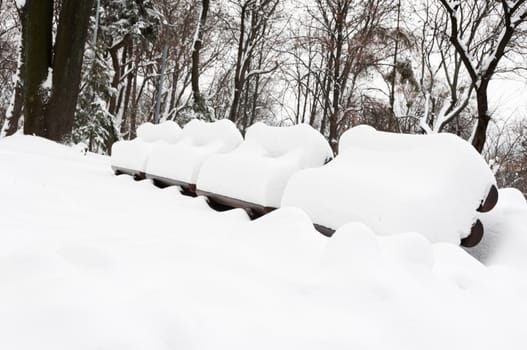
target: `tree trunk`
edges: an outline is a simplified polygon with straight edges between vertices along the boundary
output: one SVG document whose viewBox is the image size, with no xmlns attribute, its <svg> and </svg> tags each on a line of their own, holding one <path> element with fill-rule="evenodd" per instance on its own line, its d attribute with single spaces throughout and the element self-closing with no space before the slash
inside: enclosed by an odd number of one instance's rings
<svg viewBox="0 0 527 350">
<path fill-rule="evenodd" d="M 488 125 L 491 119 L 489 114 L 488 105 L 488 98 L 487 94 L 486 83 L 482 82 L 481 86 L 477 91 L 477 99 L 478 119 L 476 129 L 472 140 L 472 144 L 476 149 L 481 154 L 485 145 Z"/>
<path fill-rule="evenodd" d="M 48 75 L 48 70 L 51 66 L 52 60 L 52 34 L 53 0 L 28 0 L 21 11 L 24 13 L 22 30 L 23 42 L 24 69 L 23 73 L 24 89 L 24 134 L 46 136 L 46 127 L 44 110 L 47 99 L 47 92 L 42 88 L 42 84 L 46 79 Z"/>
<path fill-rule="evenodd" d="M 2 131 L 1 137 L 11 136 L 17 132 L 19 124 L 23 109 L 23 84 L 21 81 L 17 81 L 14 93 L 11 109 L 8 111 L 9 113 L 6 117 Z"/>
<path fill-rule="evenodd" d="M 338 127 L 340 111 L 340 102 L 342 86 L 341 72 L 342 50 L 344 42 L 344 36 L 343 32 L 344 28 L 344 22 L 347 15 L 347 8 L 343 8 L 342 13 L 338 13 L 336 20 L 336 28 L 337 36 L 335 44 L 336 48 L 335 55 L 335 60 L 333 70 L 333 93 L 332 108 L 329 126 L 329 142 L 334 154 L 337 154 L 338 142 Z"/>
<path fill-rule="evenodd" d="M 114 74 L 111 85 L 114 91 L 112 97 L 110 98 L 109 105 L 108 109 L 109 113 L 115 116 L 116 114 L 118 91 L 121 75 L 121 67 L 118 56 L 120 49 L 125 45 L 129 38 L 127 36 L 118 43 L 113 46 L 109 49 L 109 53 L 111 58 L 113 70 L 114 70 Z"/>
<path fill-rule="evenodd" d="M 202 0 L 202 7 L 199 22 L 197 26 L 195 39 L 193 47 L 192 56 L 191 82 L 194 102 L 193 107 L 194 111 L 208 117 L 208 111 L 203 97 L 200 91 L 199 86 L 200 64 L 200 51 L 202 47 L 204 26 L 205 26 L 209 7 L 209 0 Z"/>
<path fill-rule="evenodd" d="M 241 90 L 243 86 L 242 72 L 243 66 L 242 60 L 244 56 L 244 43 L 245 31 L 246 9 L 245 5 L 241 7 L 240 22 L 240 32 L 238 40 L 237 59 L 235 68 L 234 81 L 234 89 L 229 114 L 229 119 L 233 122 L 235 122 L 237 118 L 238 107 L 241 94 Z"/>
<path fill-rule="evenodd" d="M 172 75 L 172 82 L 170 95 L 170 99 L 169 110 L 167 114 L 168 117 L 169 115 L 169 119 L 174 119 L 174 116 L 170 115 L 174 112 L 173 111 L 176 106 L 176 99 L 177 85 L 179 78 L 179 73 L 178 75 L 179 69 L 178 64 L 176 63 L 173 74 Z"/>
<path fill-rule="evenodd" d="M 128 123 L 129 114 L 129 110 L 128 106 L 129 106 L 131 90 L 132 86 L 134 72 L 131 71 L 134 69 L 134 64 L 130 59 L 130 64 L 127 65 L 128 67 L 126 71 L 125 71 L 127 82 L 125 90 L 124 99 L 123 111 L 121 125 L 121 134 L 123 135 L 127 134 L 129 140 L 131 138 L 130 131 L 130 123 Z M 129 51 L 130 56 L 133 55 L 133 40 L 131 40 L 126 50 Z"/>
<path fill-rule="evenodd" d="M 133 77 L 132 86 L 132 103 L 130 117 L 130 139 L 134 139 L 136 136 L 136 130 L 138 102 L 137 93 L 137 64 L 136 66 Z"/>
<path fill-rule="evenodd" d="M 397 4 L 397 16 L 396 25 L 395 44 L 393 62 L 391 82 L 391 86 L 389 99 L 390 109 L 391 114 L 390 114 L 388 122 L 388 131 L 394 131 L 396 123 L 395 106 L 395 94 L 397 79 L 397 69 L 399 50 L 399 41 L 400 21 L 401 1 L 399 0 Z"/>
<path fill-rule="evenodd" d="M 119 77 L 121 78 L 125 74 L 126 70 L 126 66 L 125 66 L 127 59 L 127 55 L 128 51 L 127 49 L 128 45 L 127 45 L 129 41 L 127 40 L 122 52 L 121 63 L 119 66 L 120 72 Z M 120 84 L 121 82 L 119 80 L 118 87 L 118 96 L 115 108 L 115 115 L 118 116 L 122 105 L 123 95 L 124 89 L 122 85 Z M 122 119 L 121 122 L 122 124 Z"/>
<path fill-rule="evenodd" d="M 0 133 L 0 138 L 3 137 L 10 136 L 16 133 L 22 113 L 24 101 L 24 96 L 23 92 L 24 86 L 23 82 L 24 62 L 24 49 L 23 41 L 21 41 L 20 46 L 19 53 L 19 57 L 17 73 L 17 77 L 14 91 L 11 100 L 11 102 L 7 111 L 6 116 L 3 127 Z"/>
<path fill-rule="evenodd" d="M 62 4 L 54 49 L 53 72 L 53 87 L 46 114 L 46 135 L 49 139 L 62 142 L 70 142 L 74 117 L 80 85 L 82 65 L 90 15 L 94 0 L 62 0 Z"/>
</svg>

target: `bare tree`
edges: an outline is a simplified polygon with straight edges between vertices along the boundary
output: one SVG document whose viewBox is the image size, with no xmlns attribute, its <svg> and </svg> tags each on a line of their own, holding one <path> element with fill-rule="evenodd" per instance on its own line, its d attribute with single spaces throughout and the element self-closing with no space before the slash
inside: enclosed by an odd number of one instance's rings
<svg viewBox="0 0 527 350">
<path fill-rule="evenodd" d="M 316 45 L 322 54 L 314 60 L 310 58 L 306 61 L 310 54 L 298 55 L 307 67 L 314 82 L 311 91 L 317 95 L 312 98 L 317 103 L 312 105 L 310 121 L 314 122 L 314 114 L 318 114 L 320 131 L 328 136 L 333 149 L 336 153 L 338 139 L 341 133 L 349 127 L 359 107 L 361 93 L 358 92 L 358 85 L 372 68 L 384 63 L 389 57 L 393 57 L 393 53 L 386 49 L 389 44 L 390 39 L 387 34 L 390 30 L 389 19 L 396 9 L 395 1 L 389 0 L 371 0 L 360 2 L 349 0 L 315 0 L 315 7 L 308 7 L 307 12 L 313 20 L 313 29 L 308 30 L 312 38 L 306 38 L 308 45 Z"/>
<path fill-rule="evenodd" d="M 396 114 L 402 131 L 409 132 L 417 132 L 421 130 L 427 133 L 436 133 L 444 131 L 450 131 L 468 138 L 467 129 L 471 123 L 469 115 L 474 89 L 464 73 L 463 66 L 460 56 L 456 51 L 451 50 L 447 35 L 444 34 L 446 27 L 445 19 L 446 14 L 442 6 L 435 1 L 426 0 L 418 6 L 413 6 L 409 9 L 413 14 L 413 20 L 417 22 L 419 30 L 413 34 L 413 41 L 409 59 L 414 61 L 417 69 L 413 69 L 410 63 L 405 66 L 399 65 L 402 83 L 398 87 Z"/>
<path fill-rule="evenodd" d="M 488 100 L 488 85 L 497 72 L 501 61 L 518 47 L 523 37 L 522 26 L 527 18 L 527 0 L 480 1 L 474 0 L 464 2 L 448 0 L 439 0 L 448 14 L 450 30 L 450 40 L 470 78 L 477 100 L 477 124 L 473 136 L 472 143 L 479 152 L 483 151 L 486 139 L 488 125 L 491 118 Z"/>
<path fill-rule="evenodd" d="M 269 73 L 277 69 L 277 64 L 264 68 L 260 65 L 254 66 L 254 61 L 255 52 L 261 47 L 262 43 L 268 40 L 271 33 L 272 23 L 272 17 L 279 3 L 278 0 L 243 0 L 233 3 L 237 7 L 239 23 L 237 28 L 233 28 L 237 36 L 237 48 L 234 72 L 233 77 L 233 89 L 229 111 L 229 119 L 237 122 L 238 118 L 239 107 L 243 90 L 247 82 L 250 78 Z"/>
</svg>

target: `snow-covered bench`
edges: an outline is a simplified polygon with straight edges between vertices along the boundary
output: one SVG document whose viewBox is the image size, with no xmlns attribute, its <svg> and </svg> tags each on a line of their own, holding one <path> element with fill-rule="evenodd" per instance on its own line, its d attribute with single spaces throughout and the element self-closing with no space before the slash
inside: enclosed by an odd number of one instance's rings
<svg viewBox="0 0 527 350">
<path fill-rule="evenodd" d="M 201 120 L 194 119 L 185 125 L 178 142 L 173 144 L 158 144 L 151 152 L 146 167 L 146 177 L 154 180 L 157 184 L 164 185 L 178 185 L 193 193 L 195 190 L 195 185 L 201 166 L 205 160 L 214 155 L 231 151 L 237 147 L 242 143 L 243 139 L 242 135 L 233 123 L 226 119 L 208 123 Z"/>
<path fill-rule="evenodd" d="M 328 234 L 348 222 L 356 221 L 365 223 L 379 234 L 386 235 L 409 232 L 418 232 L 426 236 L 433 242 L 443 241 L 470 246 L 476 245 L 482 238 L 483 228 L 476 216 L 477 211 L 490 211 L 497 202 L 497 193 L 494 176 L 486 163 L 469 143 L 452 134 L 416 135 L 407 135 L 379 132 L 369 126 L 357 126 L 342 135 L 339 146 L 339 154 L 332 162 L 321 168 L 305 170 L 294 175 L 285 190 L 281 205 L 299 207 L 307 213 L 319 229 Z"/>
<path fill-rule="evenodd" d="M 113 171 L 117 174 L 124 173 L 132 175 L 137 178 L 144 178 L 146 163 L 150 153 L 156 144 L 161 143 L 174 143 L 178 141 L 181 135 L 181 129 L 178 124 L 172 121 L 168 121 L 155 125 L 151 123 L 145 123 L 139 126 L 137 130 L 137 138 L 127 141 L 118 141 L 112 145 L 111 164 Z"/>
<path fill-rule="evenodd" d="M 303 169 L 322 166 L 332 158 L 331 148 L 323 136 L 309 125 L 305 124 L 288 127 L 273 127 L 260 123 L 256 123 L 247 129 L 245 140 L 243 144 L 233 152 L 212 157 L 203 165 L 197 184 L 197 193 L 208 197 L 212 202 L 229 207 L 239 207 L 252 210 L 255 215 L 261 215 L 279 206 L 283 191 L 291 175 Z"/>
</svg>

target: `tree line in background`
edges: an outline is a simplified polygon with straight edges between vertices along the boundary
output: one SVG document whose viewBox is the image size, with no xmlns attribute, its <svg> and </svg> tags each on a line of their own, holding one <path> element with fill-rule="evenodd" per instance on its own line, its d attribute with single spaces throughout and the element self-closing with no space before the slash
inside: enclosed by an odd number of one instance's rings
<svg viewBox="0 0 527 350">
<path fill-rule="evenodd" d="M 527 0 L 478 1 L 424 0 L 213 0 L 0 0 L 0 136 L 11 135 L 19 129 L 65 143 L 85 143 L 92 152 L 109 153 L 113 141 L 134 138 L 137 125 L 144 122 L 172 119 L 182 124 L 195 117 L 210 120 L 229 118 L 243 131 L 257 120 L 278 125 L 308 123 L 325 135 L 336 153 L 338 138 L 346 129 L 365 122 L 380 130 L 408 133 L 453 132 L 470 141 L 479 152 L 484 152 L 503 186 L 511 184 L 527 192 L 527 118 L 494 115 L 489 100 L 489 86 L 495 78 L 521 76 L 526 68 L 525 56 L 527 48 Z"/>
</svg>

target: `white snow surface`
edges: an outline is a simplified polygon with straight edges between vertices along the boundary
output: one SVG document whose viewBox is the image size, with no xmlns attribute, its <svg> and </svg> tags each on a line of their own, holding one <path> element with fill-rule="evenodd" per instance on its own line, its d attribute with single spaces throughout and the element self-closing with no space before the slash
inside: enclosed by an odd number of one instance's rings
<svg viewBox="0 0 527 350">
<path fill-rule="evenodd" d="M 245 141 L 239 148 L 232 152 L 212 157 L 204 164 L 198 179 L 197 188 L 201 190 L 269 207 L 279 207 L 284 189 L 290 177 L 300 170 L 313 167 L 320 167 L 333 156 L 330 146 L 320 133 L 307 124 L 303 124 L 287 127 L 278 127 L 268 126 L 262 123 L 256 123 L 247 129 Z"/>
<path fill-rule="evenodd" d="M 433 242 L 448 242 L 456 244 L 470 233 L 470 228 L 477 219 L 476 210 L 495 181 L 493 174 L 483 159 L 469 143 L 452 134 L 408 135 L 379 132 L 368 126 L 357 126 L 343 133 L 339 145 L 339 154 L 335 160 L 321 168 L 305 170 L 293 176 L 284 192 L 282 206 L 296 206 L 305 210 L 315 223 L 335 229 L 352 220 L 366 223 L 382 236 L 410 232 L 418 232 L 426 236 Z"/>
<path fill-rule="evenodd" d="M 182 132 L 178 124 L 172 121 L 166 121 L 159 124 L 153 124 L 149 122 L 140 125 L 137 129 L 137 137 L 132 140 L 126 140 L 115 142 L 112 146 L 112 152 L 111 163 L 114 166 L 139 172 L 145 171 L 147 161 L 154 147 L 158 144 L 176 143 L 180 140 Z"/>
<path fill-rule="evenodd" d="M 527 203 L 525 198 L 521 192 L 513 188 L 507 188 L 499 190 L 499 200 L 497 206 L 490 213 L 479 214 L 479 217 L 486 229 L 486 233 L 481 243 L 470 250 L 472 254 L 479 258 L 486 263 L 497 265 L 510 265 L 521 266 L 527 270 L 527 265 L 526 252 L 524 248 L 527 244 Z"/>
<path fill-rule="evenodd" d="M 196 183 L 202 164 L 210 157 L 216 154 L 220 154 L 231 151 L 237 147 L 244 140 L 236 125 L 229 120 L 225 119 L 209 123 L 195 119 L 186 124 L 181 134 L 181 139 L 176 144 L 160 144 L 155 147 L 150 154 L 146 166 L 146 172 L 149 176 L 160 177 L 181 181 L 192 184 Z"/>
<path fill-rule="evenodd" d="M 168 143 L 174 143 L 178 142 L 181 136 L 181 128 L 176 122 L 169 120 L 170 121 L 165 121 L 159 124 L 154 124 L 149 122 L 141 124 L 137 129 L 137 137 L 141 139 L 146 142 L 164 141 Z"/>
<path fill-rule="evenodd" d="M 486 349 L 522 350 L 526 348 L 525 319 L 527 312 L 527 264 L 519 263 L 517 252 L 527 252 L 525 237 L 527 229 L 525 200 L 514 190 L 503 190 L 495 215 L 490 212 L 496 232 L 493 255 L 483 265 L 456 245 L 445 243 L 432 244 L 418 233 L 382 237 L 361 222 L 347 223 L 329 239 L 315 232 L 306 213 L 294 208 L 282 208 L 252 223 L 241 209 L 219 213 L 208 208 L 204 199 L 181 196 L 176 186 L 158 190 L 149 180 L 135 182 L 127 175 L 112 176 L 109 158 L 80 152 L 36 137 L 13 136 L 0 140 L 0 348 L 24 350 L 142 349 L 149 350 L 179 349 L 399 349 L 403 350 Z"/>
</svg>

